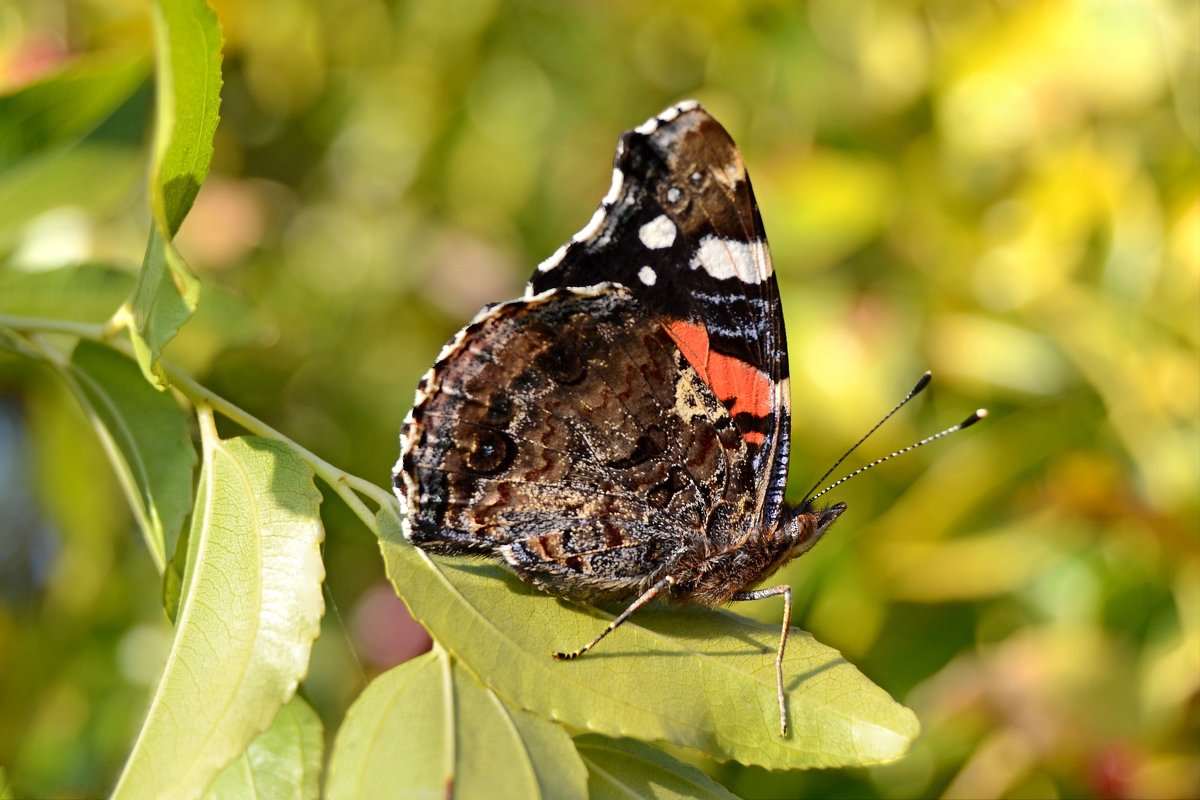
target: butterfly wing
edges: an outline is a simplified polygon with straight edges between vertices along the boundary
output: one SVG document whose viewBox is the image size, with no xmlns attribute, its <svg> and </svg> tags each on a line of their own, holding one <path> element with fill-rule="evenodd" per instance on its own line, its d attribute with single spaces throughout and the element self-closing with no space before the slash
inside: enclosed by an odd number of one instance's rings
<svg viewBox="0 0 1200 800">
<path fill-rule="evenodd" d="M 737 523 L 750 520 L 753 500 L 743 489 L 753 478 L 747 445 L 726 410 L 672 340 L 625 286 L 603 284 L 585 289 L 557 289 L 487 309 L 450 342 L 419 386 L 417 401 L 404 426 L 395 483 L 406 511 L 405 532 L 410 540 L 431 552 L 487 554 L 503 558 L 523 577 L 552 592 L 589 601 L 640 594 L 683 557 L 727 548 L 731 538 L 746 534 Z"/>
<path fill-rule="evenodd" d="M 755 477 L 755 517 L 764 528 L 772 528 L 779 517 L 786 483 L 790 421 L 790 393 L 785 330 L 778 290 L 763 227 L 743 160 L 726 130 L 701 107 L 690 101 L 671 108 L 621 136 L 615 156 L 612 187 L 588 225 L 537 268 L 527 287 L 527 297 L 557 287 L 583 287 L 605 282 L 624 284 L 666 331 L 729 412 L 749 449 Z"/>
</svg>

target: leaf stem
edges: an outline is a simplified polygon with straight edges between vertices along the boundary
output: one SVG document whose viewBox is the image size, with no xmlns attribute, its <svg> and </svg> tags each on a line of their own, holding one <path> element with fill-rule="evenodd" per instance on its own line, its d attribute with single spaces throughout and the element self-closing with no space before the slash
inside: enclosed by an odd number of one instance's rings
<svg viewBox="0 0 1200 800">
<path fill-rule="evenodd" d="M 100 342 L 107 343 L 111 335 L 104 324 L 97 324 L 49 318 L 14 316 L 0 313 L 0 325 L 14 330 L 47 333 L 57 333 L 66 334 Z"/>
<path fill-rule="evenodd" d="M 216 429 L 212 406 L 206 401 L 200 401 L 195 403 L 198 424 L 200 429 L 202 446 L 206 456 L 212 447 L 213 443 L 221 441 Z"/>
<path fill-rule="evenodd" d="M 166 362 L 160 362 L 173 385 L 198 407 L 203 403 L 253 434 L 277 440 L 294 450 L 333 491 L 337 494 L 368 528 L 378 534 L 374 515 L 355 492 L 356 486 L 365 486 L 372 490 L 363 492 L 382 506 L 392 499 L 374 485 L 347 473 L 330 464 L 269 425 L 211 391 Z"/>
</svg>

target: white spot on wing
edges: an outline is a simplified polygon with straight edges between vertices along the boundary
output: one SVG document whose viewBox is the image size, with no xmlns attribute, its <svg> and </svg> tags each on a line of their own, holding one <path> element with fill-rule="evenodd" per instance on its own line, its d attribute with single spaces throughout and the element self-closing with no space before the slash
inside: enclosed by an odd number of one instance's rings
<svg viewBox="0 0 1200 800">
<path fill-rule="evenodd" d="M 652 117 L 634 129 L 638 134 L 648 135 L 652 134 L 659 127 L 659 121 L 657 117 Z"/>
<path fill-rule="evenodd" d="M 656 273 L 650 266 L 643 266 L 638 273 L 639 280 L 644 284 L 648 286 L 652 286 L 656 283 L 657 277 Z"/>
<path fill-rule="evenodd" d="M 648 249 L 661 249 L 669 247 L 673 244 L 677 231 L 675 224 L 666 215 L 661 215 L 641 226 L 638 233 L 639 239 Z"/>
<path fill-rule="evenodd" d="M 747 283 L 756 284 L 766 279 L 771 274 L 771 265 L 764 243 L 758 240 L 749 243 L 710 235 L 703 239 L 689 263 L 691 269 L 702 269 L 713 278 L 720 279 L 737 278 Z"/>
</svg>

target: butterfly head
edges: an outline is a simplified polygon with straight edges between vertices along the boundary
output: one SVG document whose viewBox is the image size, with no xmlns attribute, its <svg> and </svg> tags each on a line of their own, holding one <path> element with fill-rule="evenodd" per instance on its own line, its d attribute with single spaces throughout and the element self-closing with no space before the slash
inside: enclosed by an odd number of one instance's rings
<svg viewBox="0 0 1200 800">
<path fill-rule="evenodd" d="M 790 545 L 790 557 L 794 558 L 810 550 L 847 508 L 846 504 L 841 502 L 821 508 L 815 508 L 809 501 L 798 506 L 788 507 L 785 511 L 780 528 Z"/>
</svg>

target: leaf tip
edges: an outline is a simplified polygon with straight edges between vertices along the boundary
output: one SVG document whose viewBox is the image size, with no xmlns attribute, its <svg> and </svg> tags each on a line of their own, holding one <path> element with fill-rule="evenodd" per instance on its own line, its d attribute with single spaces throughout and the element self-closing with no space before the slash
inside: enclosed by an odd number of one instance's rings
<svg viewBox="0 0 1200 800">
<path fill-rule="evenodd" d="M 851 730 L 856 750 L 864 755 L 863 764 L 881 764 L 898 760 L 907 754 L 913 742 L 920 733 L 920 724 L 915 714 L 909 709 L 901 707 L 904 713 L 889 726 L 863 722 L 855 724 Z"/>
</svg>

